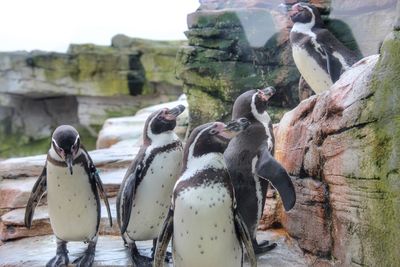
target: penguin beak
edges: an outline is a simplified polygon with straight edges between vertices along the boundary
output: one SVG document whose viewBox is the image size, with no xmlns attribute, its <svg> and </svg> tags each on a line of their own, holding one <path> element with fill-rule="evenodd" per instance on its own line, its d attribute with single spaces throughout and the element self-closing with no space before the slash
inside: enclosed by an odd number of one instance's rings
<svg viewBox="0 0 400 267">
<path fill-rule="evenodd" d="M 250 122 L 245 118 L 239 118 L 239 119 L 228 122 L 221 134 L 224 137 L 228 139 L 231 139 L 247 128 L 250 124 Z"/>
<path fill-rule="evenodd" d="M 71 175 L 73 174 L 73 158 L 72 154 L 67 154 L 65 158 L 65 161 L 69 170 Z"/>
<path fill-rule="evenodd" d="M 171 119 L 172 116 L 172 119 L 176 119 L 176 117 L 180 115 L 185 109 L 185 106 L 181 105 L 176 106 L 175 108 L 171 109 L 170 110 L 168 115 L 171 115 L 166 119 Z"/>
<path fill-rule="evenodd" d="M 290 8 L 288 13 L 291 18 L 293 18 L 295 15 L 304 10 L 304 8 L 300 5 L 302 4 L 298 3 L 294 5 Z"/>
</svg>

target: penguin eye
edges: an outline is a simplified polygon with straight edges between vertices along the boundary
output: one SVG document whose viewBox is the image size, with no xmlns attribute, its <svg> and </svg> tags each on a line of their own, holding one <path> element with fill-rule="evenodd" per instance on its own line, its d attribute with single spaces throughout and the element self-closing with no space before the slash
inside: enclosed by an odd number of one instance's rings
<svg viewBox="0 0 400 267">
<path fill-rule="evenodd" d="M 208 132 L 212 135 L 214 135 L 218 133 L 219 132 L 215 129 L 212 129 Z"/>
</svg>

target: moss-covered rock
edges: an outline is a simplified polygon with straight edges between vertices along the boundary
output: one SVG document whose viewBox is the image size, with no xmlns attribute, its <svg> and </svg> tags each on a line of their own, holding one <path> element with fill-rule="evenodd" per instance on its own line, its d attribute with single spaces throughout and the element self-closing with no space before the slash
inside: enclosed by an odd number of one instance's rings
<svg viewBox="0 0 400 267">
<path fill-rule="evenodd" d="M 190 126 L 194 127 L 205 122 L 215 120 L 228 120 L 234 100 L 243 92 L 252 89 L 265 87 L 271 85 L 277 89 L 278 93 L 271 100 L 273 106 L 284 108 L 295 106 L 298 101 L 297 89 L 299 74 L 291 58 L 290 48 L 287 37 L 287 31 L 279 34 L 279 27 L 270 11 L 266 9 L 228 9 L 216 11 L 198 11 L 188 15 L 188 21 L 189 29 L 186 33 L 189 45 L 180 47 L 177 57 L 177 74 L 184 84 L 184 89 L 187 94 L 190 107 Z M 214 107 L 214 111 L 209 109 Z"/>
<path fill-rule="evenodd" d="M 124 52 L 133 51 L 137 51 L 141 53 L 141 62 L 145 70 L 146 79 L 144 85 L 144 92 L 149 93 L 160 92 L 158 91 L 178 93 L 182 92 L 182 82 L 177 79 L 174 71 L 176 64 L 176 55 L 179 47 L 187 42 L 185 41 L 161 41 L 133 38 L 120 34 L 112 37 L 112 47 Z"/>
<path fill-rule="evenodd" d="M 369 198 L 366 206 L 364 226 L 365 232 L 360 236 L 363 240 L 364 264 L 370 266 L 396 266 L 400 261 L 400 254 L 398 243 L 400 239 L 400 175 L 399 171 L 400 159 L 400 93 L 399 89 L 400 79 L 400 29 L 396 30 L 385 41 L 381 50 L 381 58 L 376 68 L 374 78 L 371 87 L 375 99 L 371 111 L 374 117 L 379 120 L 371 128 L 374 139 L 371 143 L 372 152 L 370 164 L 362 166 L 361 171 L 366 174 L 373 172 L 377 180 L 373 186 L 373 190 L 379 194 L 379 198 Z"/>
<path fill-rule="evenodd" d="M 295 109 L 285 114 L 276 132 L 276 156 L 295 179 L 297 194 L 297 204 L 290 213 L 283 213 L 283 225 L 300 241 L 300 245 L 304 250 L 338 266 L 397 266 L 400 259 L 398 244 L 400 237 L 400 175 L 398 170 L 400 165 L 400 97 L 399 89 L 400 79 L 400 31 L 396 30 L 384 41 L 380 56 L 372 56 L 361 61 L 345 72 L 329 91 L 301 102 Z M 319 187 L 314 186 L 318 181 Z M 314 218 L 311 222 L 306 219 Z"/>
<path fill-rule="evenodd" d="M 41 51 L 0 53 L 0 123 L 0 137 L 4 146 L 0 145 L 0 156 L 23 155 L 38 152 L 36 147 L 40 147 L 41 140 L 48 138 L 58 124 L 70 124 L 88 129 L 94 139 L 100 127 L 107 118 L 132 115 L 138 110 L 146 106 L 157 104 L 174 99 L 182 93 L 182 83 L 175 78 L 174 70 L 177 48 L 185 42 L 178 41 L 156 41 L 131 38 L 119 35 L 112 39 L 112 46 L 103 46 L 88 44 L 71 45 L 66 53 L 45 52 Z"/>
</svg>

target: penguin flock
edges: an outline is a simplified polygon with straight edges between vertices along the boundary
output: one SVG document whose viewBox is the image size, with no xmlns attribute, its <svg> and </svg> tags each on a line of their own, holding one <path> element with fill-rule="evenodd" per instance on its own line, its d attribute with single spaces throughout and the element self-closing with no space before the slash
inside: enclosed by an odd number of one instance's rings
<svg viewBox="0 0 400 267">
<path fill-rule="evenodd" d="M 231 121 L 226 124 L 219 122 L 210 122 L 193 129 L 184 147 L 174 131 L 177 118 L 185 109 L 181 104 L 171 109 L 164 108 L 154 112 L 147 118 L 143 131 L 143 141 L 139 151 L 126 172 L 119 191 L 116 204 L 117 220 L 123 242 L 134 266 L 150 266 L 159 267 L 172 260 L 175 266 L 230 266 L 243 266 L 245 251 L 251 267 L 257 266 L 256 257 L 276 247 L 275 243 L 264 240 L 259 243 L 256 239 L 257 228 L 262 215 L 267 192 L 271 185 L 278 191 L 286 211 L 292 209 L 296 202 L 296 193 L 290 177 L 282 165 L 274 159 L 274 137 L 271 120 L 267 112 L 268 102 L 275 92 L 273 86 L 258 90 L 250 90 L 240 95 L 234 102 Z M 88 243 L 87 248 L 80 257 L 73 262 L 77 266 L 91 266 L 94 260 L 100 220 L 100 197 L 104 200 L 111 226 L 112 220 L 108 200 L 98 173 L 89 154 L 81 142 L 79 134 L 72 126 L 62 125 L 54 131 L 44 167 L 33 188 L 26 208 L 25 225 L 30 229 L 35 208 L 46 193 L 50 220 L 57 244 L 56 254 L 45 266 L 67 266 L 69 262 L 67 242 L 78 241 Z M 352 65 L 357 59 L 354 53 L 346 48 L 324 28 L 318 10 L 312 5 L 300 3 L 294 5 L 290 15 L 294 25 L 290 34 L 294 60 L 301 74 L 316 93 L 326 90 L 339 78 L 341 73 Z M 153 240 L 151 257 L 140 254 L 135 241 Z M 166 250 L 171 240 L 172 252 Z"/>
</svg>

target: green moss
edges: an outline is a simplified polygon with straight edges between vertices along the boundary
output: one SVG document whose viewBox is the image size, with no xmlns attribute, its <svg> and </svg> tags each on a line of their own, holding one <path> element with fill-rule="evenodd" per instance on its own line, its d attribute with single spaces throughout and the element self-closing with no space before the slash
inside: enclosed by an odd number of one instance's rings
<svg viewBox="0 0 400 267">
<path fill-rule="evenodd" d="M 213 121 L 225 121 L 229 115 L 231 104 L 230 105 L 219 100 L 213 97 L 202 91 L 191 88 L 190 90 L 186 92 L 188 96 L 189 109 L 190 115 L 190 128 L 192 129 L 197 126 L 206 123 Z"/>
<path fill-rule="evenodd" d="M 398 87 L 400 83 L 400 32 L 395 32 L 391 37 L 384 42 L 381 53 L 381 57 L 376 68 L 374 79 L 370 88 L 375 92 L 374 99 L 374 116 L 380 120 L 373 127 L 374 140 L 371 144 L 373 150 L 372 155 L 371 168 L 377 172 L 377 179 L 373 185 L 374 191 L 378 197 L 370 198 L 367 204 L 361 234 L 363 249 L 363 264 L 370 266 L 397 266 L 400 261 L 399 241 L 400 239 L 400 176 L 399 172 L 400 160 L 400 110 L 399 106 L 400 94 Z M 364 171 L 369 171 L 364 165 Z"/>
</svg>

